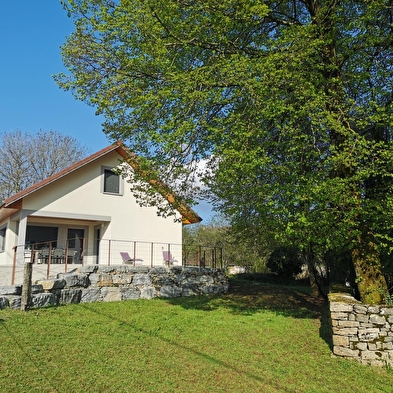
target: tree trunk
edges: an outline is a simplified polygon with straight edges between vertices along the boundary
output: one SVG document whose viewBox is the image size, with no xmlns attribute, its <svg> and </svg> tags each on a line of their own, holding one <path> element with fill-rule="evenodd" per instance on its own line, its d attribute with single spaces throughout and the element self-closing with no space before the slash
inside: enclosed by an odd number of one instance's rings
<svg viewBox="0 0 393 393">
<path fill-rule="evenodd" d="M 314 268 L 312 261 L 308 259 L 308 264 L 309 276 L 311 292 L 311 296 L 316 297 L 317 297 L 321 296 L 321 292 L 319 287 L 317 281 Z"/>
<path fill-rule="evenodd" d="M 311 296 L 316 297 L 325 296 L 322 289 L 319 285 L 317 279 L 316 270 L 315 272 L 314 255 L 311 243 L 310 244 L 306 253 L 305 252 L 305 257 L 307 262 L 307 266 L 309 274 L 310 286 L 311 292 Z"/>
<path fill-rule="evenodd" d="M 361 301 L 366 304 L 379 304 L 383 302 L 383 293 L 387 293 L 388 289 L 382 270 L 381 262 L 374 242 L 371 235 L 364 235 L 363 238 L 359 237 L 357 247 L 352 250 L 352 261 L 354 266 L 356 277 L 356 281 Z"/>
</svg>

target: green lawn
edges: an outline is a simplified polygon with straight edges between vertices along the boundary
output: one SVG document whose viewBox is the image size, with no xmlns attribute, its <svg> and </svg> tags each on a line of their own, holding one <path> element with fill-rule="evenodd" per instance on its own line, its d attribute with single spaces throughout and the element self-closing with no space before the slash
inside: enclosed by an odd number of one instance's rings
<svg viewBox="0 0 393 393">
<path fill-rule="evenodd" d="M 363 366 L 356 362 L 331 357 L 324 305 L 308 298 L 303 288 L 276 286 L 252 282 L 232 281 L 229 294 L 219 297 L 201 297 L 129 301 L 114 303 L 95 303 L 34 310 L 24 313 L 13 310 L 0 310 L 0 392 L 194 392 L 325 392 L 372 393 L 393 391 L 393 371 Z"/>
</svg>

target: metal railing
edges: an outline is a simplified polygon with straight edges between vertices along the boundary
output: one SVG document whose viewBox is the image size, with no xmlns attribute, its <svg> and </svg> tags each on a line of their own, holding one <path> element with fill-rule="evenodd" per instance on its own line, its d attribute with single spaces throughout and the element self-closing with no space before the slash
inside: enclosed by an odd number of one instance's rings
<svg viewBox="0 0 393 393">
<path fill-rule="evenodd" d="M 187 245 L 167 243 L 127 240 L 101 239 L 98 243 L 98 239 L 80 238 L 53 241 L 23 245 L 13 246 L 13 261 L 11 271 L 9 266 L 0 266 L 1 286 L 10 281 L 13 286 L 22 279 L 23 267 L 26 262 L 31 262 L 33 266 L 33 280 L 46 279 L 53 277 L 60 273 L 66 273 L 80 266 L 88 264 L 112 265 L 127 264 L 135 266 L 146 266 L 150 267 L 163 266 L 167 267 L 178 266 L 189 266 L 219 268 L 223 268 L 222 247 L 207 247 L 200 245 Z M 11 273 L 11 278 L 6 276 Z"/>
</svg>

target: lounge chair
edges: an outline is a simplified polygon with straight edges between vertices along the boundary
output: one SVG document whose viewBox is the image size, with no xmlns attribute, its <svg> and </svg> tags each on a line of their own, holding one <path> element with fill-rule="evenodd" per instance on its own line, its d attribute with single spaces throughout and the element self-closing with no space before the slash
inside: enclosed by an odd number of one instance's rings
<svg viewBox="0 0 393 393">
<path fill-rule="evenodd" d="M 120 252 L 121 257 L 124 263 L 127 264 L 142 264 L 143 262 L 143 260 L 138 258 L 131 258 L 127 252 Z"/>
<path fill-rule="evenodd" d="M 163 254 L 164 264 L 167 266 L 173 266 L 173 264 L 178 262 L 178 260 L 174 259 L 174 257 L 172 255 L 169 251 L 164 251 L 163 249 Z"/>
</svg>

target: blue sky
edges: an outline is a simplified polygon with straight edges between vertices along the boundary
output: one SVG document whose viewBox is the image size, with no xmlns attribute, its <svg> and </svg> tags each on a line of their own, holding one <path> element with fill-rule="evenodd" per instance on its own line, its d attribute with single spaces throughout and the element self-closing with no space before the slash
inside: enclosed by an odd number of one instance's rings
<svg viewBox="0 0 393 393">
<path fill-rule="evenodd" d="M 0 132 L 7 132 L 15 130 L 35 132 L 41 129 L 46 131 L 55 130 L 75 138 L 83 145 L 87 146 L 92 153 L 111 144 L 102 131 L 102 118 L 95 116 L 95 110 L 82 102 L 75 100 L 71 92 L 66 92 L 60 89 L 53 80 L 52 75 L 65 71 L 59 49 L 65 39 L 73 30 L 73 23 L 61 6 L 59 0 L 14 0 L 1 2 L 0 23 L 0 51 L 1 55 L 0 70 Z"/>
<path fill-rule="evenodd" d="M 75 100 L 71 92 L 66 92 L 60 89 L 54 81 L 52 75 L 65 71 L 60 54 L 60 47 L 68 36 L 74 29 L 72 21 L 62 7 L 59 0 L 2 0 L 0 15 L 0 133 L 18 130 L 25 132 L 36 132 L 41 129 L 45 131 L 55 130 L 65 135 L 72 136 L 83 145 L 88 147 L 91 154 L 107 146 L 111 143 L 102 131 L 103 118 L 96 116 L 93 108 L 80 101 Z M 194 208 L 206 221 L 211 213 L 209 205 L 204 202 Z"/>
</svg>

